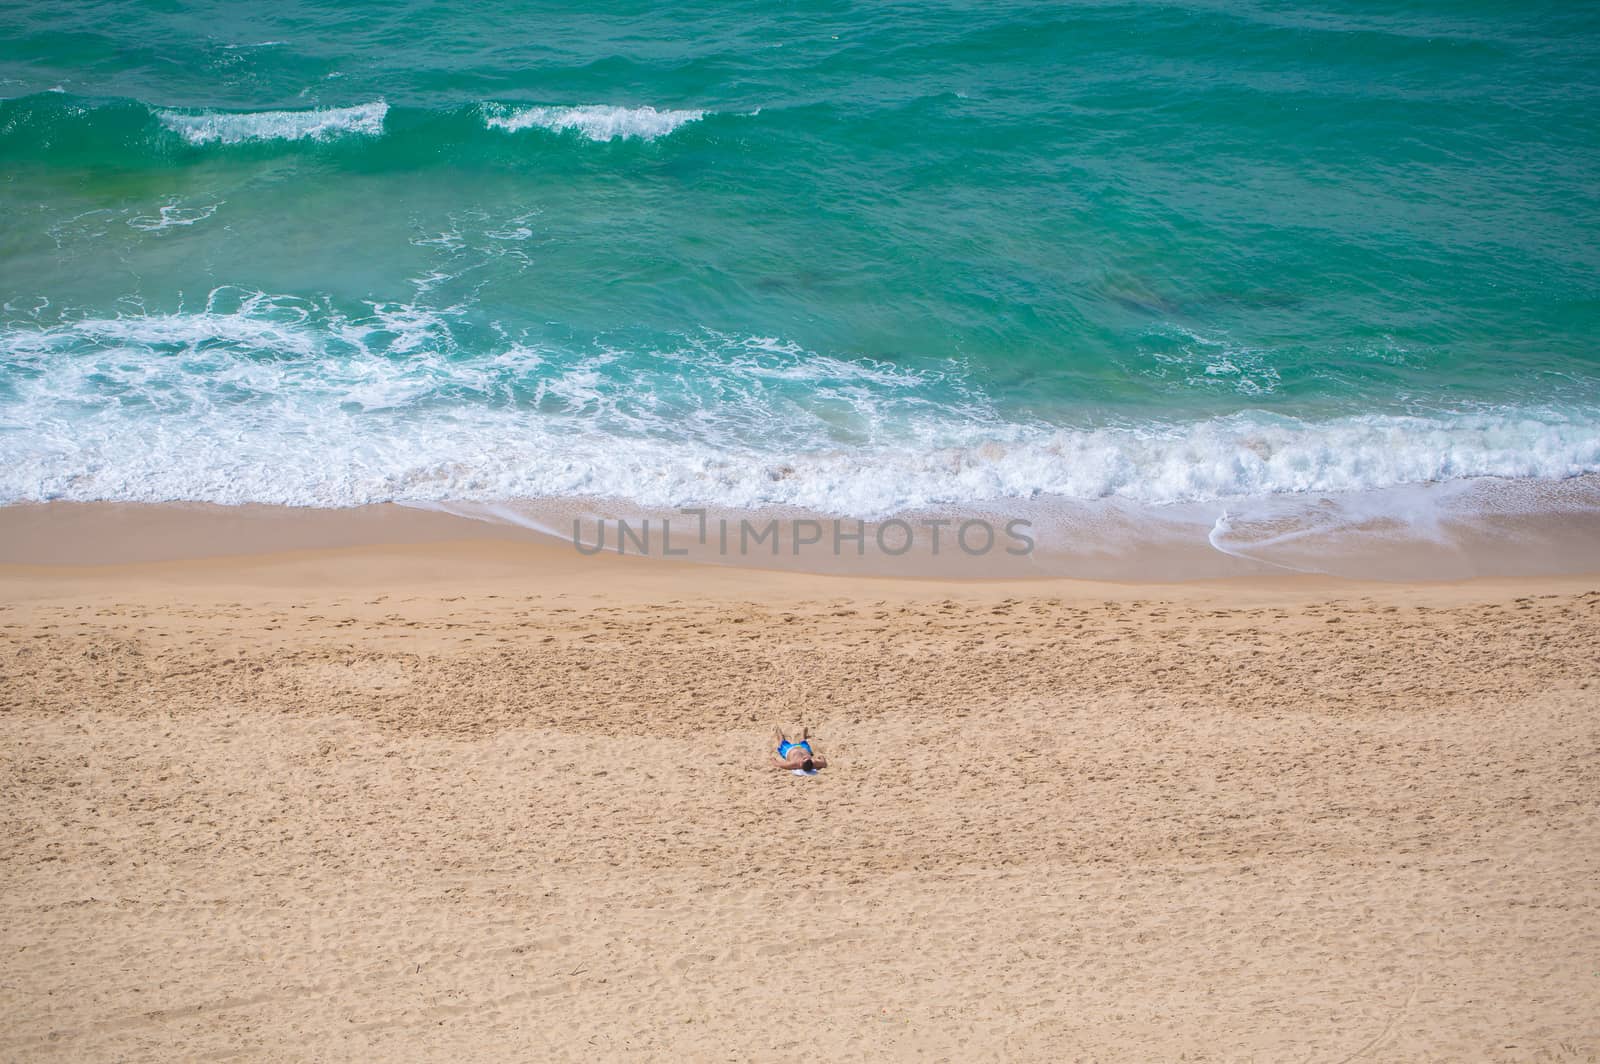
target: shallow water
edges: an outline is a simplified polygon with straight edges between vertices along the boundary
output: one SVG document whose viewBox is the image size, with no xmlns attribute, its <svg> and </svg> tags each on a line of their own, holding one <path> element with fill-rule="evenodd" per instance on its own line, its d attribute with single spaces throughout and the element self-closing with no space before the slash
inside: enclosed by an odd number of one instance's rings
<svg viewBox="0 0 1600 1064">
<path fill-rule="evenodd" d="M 1157 506 L 1279 496 L 1397 498 L 1389 488 L 1478 477 L 1557 479 L 1600 470 L 1599 14 L 1583 5 L 1450 3 L 1417 14 L 1339 4 L 1312 14 L 1264 4 L 673 5 L 540 6 L 418 5 L 14 5 L 0 15 L 0 263 L 0 500 L 191 500 L 315 505 L 608 496 L 643 505 L 789 506 L 856 516 L 1027 499 Z"/>
</svg>

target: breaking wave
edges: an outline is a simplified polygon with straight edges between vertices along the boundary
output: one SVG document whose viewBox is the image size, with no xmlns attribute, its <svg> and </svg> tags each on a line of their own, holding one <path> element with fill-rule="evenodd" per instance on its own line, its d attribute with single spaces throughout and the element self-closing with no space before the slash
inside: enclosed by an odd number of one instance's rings
<svg viewBox="0 0 1600 1064">
<path fill-rule="evenodd" d="M 700 120 L 706 113 L 700 110 L 659 110 L 650 106 L 631 108 L 599 105 L 572 107 L 510 107 L 499 104 L 485 104 L 483 110 L 485 124 L 490 128 L 510 132 L 536 127 L 556 132 L 576 131 L 588 140 L 600 142 L 621 138 L 655 139 L 671 133 L 683 125 Z"/>
<path fill-rule="evenodd" d="M 252 141 L 327 140 L 343 136 L 382 136 L 388 106 L 383 100 L 355 106 L 301 111 L 218 112 L 157 111 L 162 124 L 195 146 L 216 143 L 229 145 Z"/>
<path fill-rule="evenodd" d="M 826 356 L 771 338 L 702 333 L 644 351 L 601 341 L 568 349 L 511 342 L 477 354 L 454 348 L 449 310 L 374 303 L 361 314 L 343 315 L 315 302 L 221 289 L 196 311 L 6 326 L 0 337 L 0 502 L 74 500 L 256 502 L 341 508 L 382 501 L 500 500 L 570 495 L 611 496 L 651 505 L 795 506 L 853 516 L 1042 496 L 1155 504 L 1298 493 L 1358 492 L 1475 477 L 1562 478 L 1600 471 L 1600 408 L 1509 406 L 1415 415 L 1371 414 L 1313 420 L 1251 411 L 1203 419 L 1074 426 L 1010 417 L 956 366 L 924 370 Z"/>
</svg>

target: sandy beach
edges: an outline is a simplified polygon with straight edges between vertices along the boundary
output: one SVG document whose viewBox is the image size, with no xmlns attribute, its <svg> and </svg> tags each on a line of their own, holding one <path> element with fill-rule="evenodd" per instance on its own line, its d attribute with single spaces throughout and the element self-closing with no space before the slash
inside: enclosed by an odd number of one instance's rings
<svg viewBox="0 0 1600 1064">
<path fill-rule="evenodd" d="M 114 565 L 7 565 L 1 570 L 0 1057 L 9 1060 L 774 1060 L 802 1054 L 838 1060 L 1581 1061 L 1600 1054 L 1600 660 L 1600 576 L 1420 584 L 1258 579 L 1183 584 L 869 579 L 580 556 L 548 545 L 484 539 L 363 544 Z M 763 767 L 772 725 L 809 726 L 832 767 L 808 780 Z"/>
<path fill-rule="evenodd" d="M 1600 1064 L 1600 4 L 1010 3 L 580 4 L 19 0 L 0 9 L 0 1064 L 541 1064 L 564 1061 L 1168 1064 Z"/>
</svg>

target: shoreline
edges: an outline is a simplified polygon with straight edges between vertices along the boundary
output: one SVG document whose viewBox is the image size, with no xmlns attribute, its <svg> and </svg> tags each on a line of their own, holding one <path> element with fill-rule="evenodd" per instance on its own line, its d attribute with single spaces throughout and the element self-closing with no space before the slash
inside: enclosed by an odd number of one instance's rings
<svg viewBox="0 0 1600 1064">
<path fill-rule="evenodd" d="M 749 511 L 696 508 L 649 510 L 616 500 L 569 498 L 498 504 L 380 504 L 342 509 L 197 503 L 23 503 L 0 506 L 0 566 L 104 566 L 269 555 L 287 552 L 455 543 L 463 550 L 520 547 L 563 552 L 578 561 L 592 557 L 751 571 L 959 580 L 1081 580 L 1154 585 L 1214 580 L 1300 576 L 1390 582 L 1444 582 L 1485 577 L 1558 577 L 1600 572 L 1600 476 L 1555 482 L 1446 482 L 1391 497 L 1281 497 L 1156 508 L 1035 499 L 957 511 L 910 512 L 874 522 L 785 508 Z"/>
</svg>

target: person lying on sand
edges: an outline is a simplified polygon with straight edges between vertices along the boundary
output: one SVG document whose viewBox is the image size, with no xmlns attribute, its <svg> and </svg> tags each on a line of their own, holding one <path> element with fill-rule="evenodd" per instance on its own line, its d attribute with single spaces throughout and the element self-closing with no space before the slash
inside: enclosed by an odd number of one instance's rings
<svg viewBox="0 0 1600 1064">
<path fill-rule="evenodd" d="M 827 759 L 812 749 L 809 739 L 808 729 L 802 728 L 799 742 L 791 742 L 780 726 L 774 733 L 777 742 L 776 755 L 773 759 L 774 768 L 786 770 L 798 770 L 811 774 L 827 765 Z"/>
</svg>

